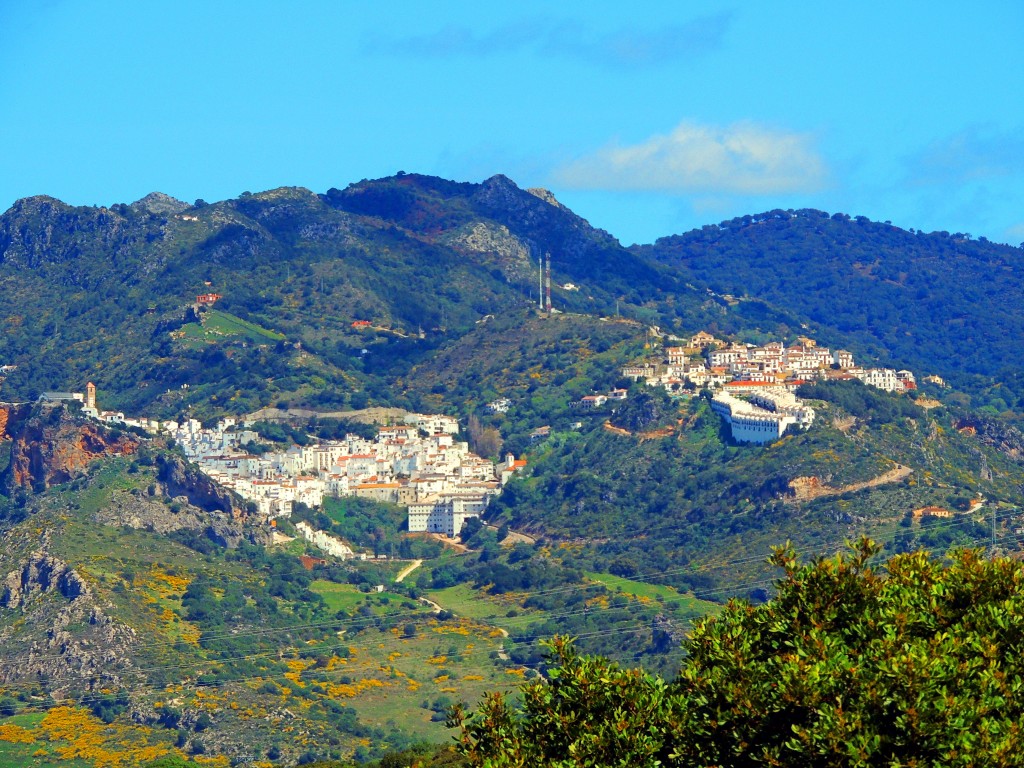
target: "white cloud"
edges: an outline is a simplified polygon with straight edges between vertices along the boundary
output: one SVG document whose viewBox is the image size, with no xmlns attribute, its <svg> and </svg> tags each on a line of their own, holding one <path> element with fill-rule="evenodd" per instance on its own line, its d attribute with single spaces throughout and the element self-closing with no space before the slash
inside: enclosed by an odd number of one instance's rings
<svg viewBox="0 0 1024 768">
<path fill-rule="evenodd" d="M 817 191 L 824 185 L 827 175 L 825 164 L 814 148 L 810 135 L 782 131 L 747 122 L 725 127 L 710 126 L 684 120 L 670 134 L 654 136 L 635 145 L 611 145 L 561 166 L 553 174 L 557 183 L 571 188 L 658 191 L 678 193 L 725 193 L 753 195 Z"/>
</svg>

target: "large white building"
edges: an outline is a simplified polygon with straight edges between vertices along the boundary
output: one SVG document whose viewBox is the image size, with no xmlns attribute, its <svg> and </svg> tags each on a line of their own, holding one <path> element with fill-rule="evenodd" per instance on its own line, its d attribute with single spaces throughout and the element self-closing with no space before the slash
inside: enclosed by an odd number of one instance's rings
<svg viewBox="0 0 1024 768">
<path fill-rule="evenodd" d="M 779 415 L 792 416 L 796 425 L 806 429 L 812 424 L 815 416 L 814 409 L 806 405 L 792 392 L 784 387 L 772 387 L 751 392 L 749 398 L 751 403 L 763 409 Z"/>
<path fill-rule="evenodd" d="M 798 415 L 792 412 L 776 412 L 756 405 L 725 392 L 718 392 L 712 400 L 711 406 L 714 411 L 723 417 L 730 426 L 731 434 L 735 441 L 762 444 L 774 441 L 781 437 L 789 427 L 799 424 Z M 803 415 L 803 426 L 807 426 L 813 419 L 813 410 L 804 406 L 811 416 Z M 762 402 L 769 402 L 766 397 Z"/>
<path fill-rule="evenodd" d="M 437 533 L 452 537 L 457 536 L 461 531 L 465 521 L 472 517 L 479 517 L 487 507 L 489 496 L 482 494 L 475 495 L 466 494 L 429 497 L 423 500 L 408 505 L 408 528 L 410 532 L 426 532 Z"/>
</svg>

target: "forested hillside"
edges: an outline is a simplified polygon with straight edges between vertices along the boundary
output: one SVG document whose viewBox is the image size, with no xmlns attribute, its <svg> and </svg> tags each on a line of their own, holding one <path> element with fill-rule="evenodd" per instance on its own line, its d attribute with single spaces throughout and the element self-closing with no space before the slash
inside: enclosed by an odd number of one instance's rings
<svg viewBox="0 0 1024 768">
<path fill-rule="evenodd" d="M 889 553 L 984 544 L 999 553 L 1020 552 L 1024 501 L 1024 435 L 1012 424 L 1024 411 L 1019 342 L 1024 336 L 1022 251 L 959 235 L 917 233 L 838 214 L 772 211 L 627 249 L 540 190 L 523 190 L 501 175 L 476 184 L 400 174 L 321 193 L 287 187 L 210 204 L 150 195 L 131 205 L 77 209 L 45 196 L 22 200 L 0 217 L 0 577 L 0 635 L 9 663 L 0 673 L 0 736 L 0 759 L 19 766 L 89 747 L 116 753 L 134 738 L 154 755 L 281 760 L 370 757 L 423 738 L 441 742 L 447 706 L 545 672 L 541 640 L 559 632 L 575 634 L 580 649 L 671 676 L 683 661 L 682 642 L 696 620 L 736 595 L 760 604 L 771 597 L 769 550 L 788 539 L 802 556 L 831 553 L 867 532 Z M 264 452 L 374 427 L 349 421 L 350 411 L 376 405 L 458 416 L 464 441 L 481 457 L 526 460 L 486 510 L 455 542 L 407 532 L 403 506 L 336 497 L 268 524 L 227 492 L 185 488 L 185 458 L 171 442 L 86 421 L 77 406 L 31 404 L 43 390 L 81 391 L 89 379 L 97 384 L 100 407 L 154 417 L 246 415 L 271 405 L 246 450 Z M 765 446 L 738 444 L 693 381 L 662 390 L 624 377 L 623 366 L 661 362 L 702 328 L 729 342 L 793 342 L 800 336 L 917 374 L 920 386 L 896 396 L 851 380 L 814 380 L 797 391 L 816 411 L 814 423 Z M 302 522 L 363 549 L 367 560 L 332 561 L 299 535 Z M 537 311 L 541 258 L 551 254 L 553 313 Z M 57 729 L 47 717 L 60 701 L 83 735 Z M 90 766 L 122 759 L 95 752 Z M 923 381 L 934 372 L 954 386 Z"/>
<path fill-rule="evenodd" d="M 988 405 L 998 411 L 1020 410 L 1024 387 L 1024 363 L 1018 353 L 1024 333 L 1024 249 L 997 244 L 962 233 L 907 231 L 889 224 L 812 210 L 775 211 L 753 216 L 745 216 L 634 248 L 634 252 L 671 265 L 688 281 L 734 297 L 764 301 L 802 317 L 811 336 L 896 366 L 937 373 L 978 395 L 977 405 Z"/>
<path fill-rule="evenodd" d="M 656 315 L 647 305 L 698 318 L 699 299 L 659 265 L 634 257 L 608 236 L 548 198 L 525 192 L 500 175 L 480 184 L 458 184 L 424 176 L 404 175 L 316 195 L 305 189 L 285 188 L 208 205 L 201 201 L 191 206 L 156 194 L 128 207 L 74 208 L 45 196 L 22 200 L 0 218 L 0 278 L 6 307 L 0 362 L 19 367 L 8 375 L 0 395 L 10 400 L 31 398 L 42 390 L 78 388 L 92 378 L 111 405 L 171 413 L 191 405 L 203 413 L 246 412 L 281 398 L 334 407 L 392 400 L 391 381 L 432 351 L 472 330 L 481 318 L 526 305 L 537 298 L 539 257 L 552 253 L 556 306 L 571 311 Z M 220 294 L 214 317 L 192 308 L 198 294 Z M 583 288 L 565 291 L 559 285 L 570 280 Z"/>
</svg>

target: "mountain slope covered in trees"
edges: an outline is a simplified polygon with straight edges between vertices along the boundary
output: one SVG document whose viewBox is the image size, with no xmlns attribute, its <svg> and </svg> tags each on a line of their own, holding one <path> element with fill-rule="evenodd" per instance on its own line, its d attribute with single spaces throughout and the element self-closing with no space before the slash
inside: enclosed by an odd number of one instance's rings
<svg viewBox="0 0 1024 768">
<path fill-rule="evenodd" d="M 190 404 L 243 412 L 285 396 L 338 406 L 385 400 L 390 378 L 439 346 L 472 330 L 477 320 L 536 301 L 539 257 L 553 254 L 556 302 L 561 309 L 606 314 L 616 306 L 651 315 L 648 305 L 695 313 L 701 301 L 660 265 L 632 256 L 613 239 L 544 195 L 526 192 L 499 175 L 481 184 L 462 184 L 409 174 L 316 194 L 300 188 L 283 188 L 219 203 L 189 206 L 152 195 L 130 206 L 75 208 L 45 196 L 21 200 L 0 218 L 0 281 L 6 306 L 0 362 L 18 365 L 3 384 L 3 398 L 26 399 L 45 389 L 71 389 L 92 378 L 111 403 L 127 409 L 154 408 L 169 412 Z M 206 315 L 190 309 L 198 294 L 221 294 L 216 308 L 231 317 L 209 329 Z M 184 395 L 166 392 L 186 383 L 199 389 Z M 562 282 L 580 283 L 584 290 L 564 291 Z M 256 325 L 240 334 L 237 319 Z"/>
<path fill-rule="evenodd" d="M 899 367 L 934 372 L 979 395 L 978 405 L 988 404 L 1000 411 L 1022 409 L 1024 364 L 1018 352 L 1024 332 L 1024 249 L 997 244 L 962 233 L 907 231 L 886 223 L 812 210 L 778 211 L 742 217 L 634 248 L 635 253 L 672 265 L 686 280 L 740 298 L 752 297 L 799 315 L 808 326 L 808 334 Z"/>
<path fill-rule="evenodd" d="M 869 532 L 891 552 L 989 542 L 1002 552 L 1018 551 L 1024 498 L 1024 435 L 1005 422 L 1022 411 L 1016 345 L 1023 336 L 1019 250 L 954 235 L 906 232 L 887 225 L 811 211 L 768 213 L 626 249 L 540 190 L 523 190 L 501 175 L 475 185 L 403 173 L 319 194 L 291 187 L 193 206 L 155 193 L 131 205 L 79 209 L 45 197 L 22 200 L 0 217 L 1 401 L 33 401 L 42 390 L 80 390 L 87 379 L 98 383 L 101 406 L 155 417 L 243 415 L 270 404 L 336 412 L 378 404 L 457 415 L 474 450 L 495 459 L 510 450 L 529 462 L 465 538 L 471 552 L 457 554 L 403 532 L 401 508 L 338 499 L 280 522 L 279 532 L 302 520 L 382 554 L 423 562 L 404 583 L 395 564 L 297 566 L 301 540 L 270 549 L 206 517 L 158 475 L 165 446 L 146 444 L 137 458 L 108 460 L 35 496 L 30 481 L 0 500 L 1 578 L 35 586 L 0 605 L 0 635 L 15 648 L 93 642 L 107 631 L 126 659 L 138 648 L 138 665 L 122 669 L 124 679 L 82 676 L 56 662 L 42 683 L 15 675 L 6 681 L 18 713 L 53 694 L 71 694 L 99 720 L 140 721 L 161 750 L 205 748 L 239 756 L 261 717 L 283 722 L 294 703 L 323 754 L 348 755 L 370 737 L 379 749 L 430 734 L 454 690 L 477 692 L 544 666 L 537 641 L 559 630 L 579 634 L 582 648 L 669 673 L 679 661 L 679 640 L 710 601 L 740 594 L 760 603 L 770 595 L 765 555 L 787 538 L 807 555 L 835 551 L 845 538 Z M 817 383 L 802 391 L 819 412 L 815 426 L 765 447 L 734 444 L 699 390 L 669 395 L 621 378 L 623 365 L 657 357 L 701 328 L 731 340 L 792 342 L 801 334 L 873 361 L 945 376 L 956 388 L 922 387 L 917 398 L 889 395 L 854 382 Z M 264 431 L 282 441 L 345 431 L 347 423 L 307 417 Z M 536 311 L 540 257 L 552 256 L 553 314 Z M 580 397 L 629 386 L 627 401 L 582 410 Z M 294 758 L 313 751 L 299 741 L 267 738 L 255 746 Z M 161 719 L 174 675 L 189 686 Z M 0 427 L 0 468 L 14 455 Z M 208 710 L 204 686 L 226 695 Z M 197 295 L 219 294 L 213 306 L 199 306 Z M 360 591 L 387 583 L 388 594 Z"/>
</svg>

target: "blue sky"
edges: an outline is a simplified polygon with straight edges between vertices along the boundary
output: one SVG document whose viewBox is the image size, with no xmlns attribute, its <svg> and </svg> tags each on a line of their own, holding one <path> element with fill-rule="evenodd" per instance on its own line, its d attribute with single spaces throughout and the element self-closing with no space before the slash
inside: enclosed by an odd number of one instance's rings
<svg viewBox="0 0 1024 768">
<path fill-rule="evenodd" d="M 1 0 L 0 16 L 0 211 L 22 196 L 49 194 L 74 204 L 109 205 L 159 190 L 183 199 L 211 201 L 290 184 L 319 191 L 404 170 L 475 182 L 502 172 L 523 186 L 547 186 L 566 205 L 629 244 L 772 208 L 811 207 L 886 220 L 907 228 L 964 232 L 1016 245 L 1024 240 L 1024 2 L 885 2 L 835 3 L 757 2 L 574 3 L 402 2 L 140 2 L 65 0 Z"/>
</svg>

